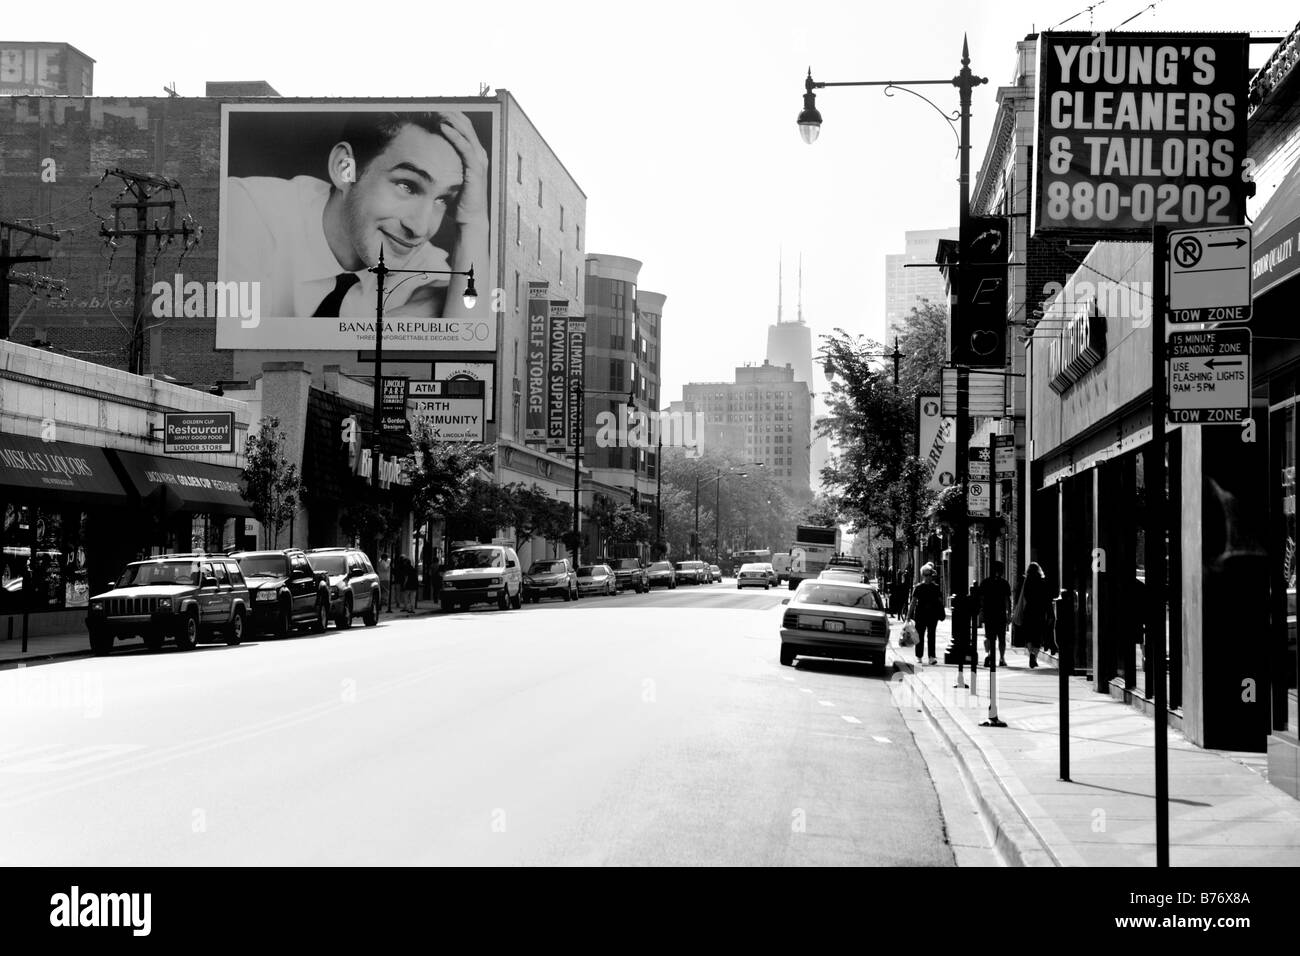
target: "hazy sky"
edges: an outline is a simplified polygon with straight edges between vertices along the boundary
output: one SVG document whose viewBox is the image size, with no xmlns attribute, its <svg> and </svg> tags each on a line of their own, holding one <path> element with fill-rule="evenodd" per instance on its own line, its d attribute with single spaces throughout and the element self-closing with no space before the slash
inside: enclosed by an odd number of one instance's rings
<svg viewBox="0 0 1300 956">
<path fill-rule="evenodd" d="M 208 79 L 266 79 L 284 96 L 476 96 L 481 82 L 511 91 L 588 196 L 585 249 L 642 260 L 641 286 L 666 294 L 663 403 L 678 398 L 684 381 L 729 379 L 733 365 L 764 358 L 767 325 L 776 317 L 778 247 L 785 249 L 787 318 L 794 315 L 796 256 L 804 257 L 804 315 L 816 334 L 838 326 L 875 336 L 883 335 L 884 256 L 903 251 L 903 232 L 956 225 L 958 168 L 954 135 L 930 106 L 903 93 L 890 98 L 873 88 L 823 90 L 817 98 L 825 123 L 815 146 L 804 146 L 795 126 L 806 69 L 822 81 L 941 79 L 958 72 L 963 32 L 969 35 L 973 71 L 991 80 L 974 95 L 972 177 L 983 157 L 997 85 L 1011 82 L 1016 40 L 1075 16 L 1066 29 L 1110 29 L 1143 10 L 1127 29 L 1199 29 L 1289 33 L 1300 13 L 1296 0 L 1259 0 L 1245 5 L 1203 0 L 1102 0 L 1089 15 L 1086 0 L 913 0 L 907 3 L 815 0 L 779 4 L 665 0 L 649 3 L 502 0 L 481 4 L 377 4 L 237 2 L 175 4 L 131 10 L 77 0 L 54 5 L 7 3 L 0 38 L 69 42 L 96 60 L 95 92 L 100 95 L 159 95 L 173 80 L 181 95 L 202 95 Z M 948 112 L 957 109 L 956 89 L 939 85 L 924 91 Z M 1271 50 L 1257 46 L 1251 63 L 1258 66 Z"/>
</svg>

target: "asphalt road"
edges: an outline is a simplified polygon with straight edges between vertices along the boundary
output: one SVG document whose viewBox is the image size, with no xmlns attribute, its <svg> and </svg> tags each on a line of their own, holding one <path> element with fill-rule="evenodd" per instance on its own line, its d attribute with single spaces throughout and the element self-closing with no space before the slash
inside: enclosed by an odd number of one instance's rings
<svg viewBox="0 0 1300 956">
<path fill-rule="evenodd" d="M 227 646 L 209 643 L 192 652 L 124 653 L 0 673 L 0 865 L 526 864 L 953 865 L 935 790 L 908 726 L 890 698 L 888 677 L 862 664 L 801 661 L 795 669 L 777 663 L 782 590 L 740 592 L 724 583 L 700 587 L 417 618 L 386 618 L 378 627 Z"/>
</svg>

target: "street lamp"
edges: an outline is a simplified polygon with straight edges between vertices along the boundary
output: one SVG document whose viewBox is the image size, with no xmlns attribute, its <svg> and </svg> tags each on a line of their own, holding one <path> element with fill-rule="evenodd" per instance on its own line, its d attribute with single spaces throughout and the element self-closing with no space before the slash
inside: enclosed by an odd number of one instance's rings
<svg viewBox="0 0 1300 956">
<path fill-rule="evenodd" d="M 468 271 L 391 269 L 385 265 L 383 248 L 381 243 L 378 264 L 366 270 L 377 275 L 375 346 L 375 360 L 371 440 L 371 484 L 378 501 L 380 467 L 379 456 L 382 404 L 383 320 L 385 299 L 384 290 L 386 276 L 397 273 L 410 274 L 430 274 L 466 276 L 468 280 L 463 296 L 463 301 L 467 309 L 473 309 L 478 299 L 474 282 L 474 269 L 472 263 Z M 377 528 L 372 559 L 378 563 L 380 546 L 379 539 L 380 533 Z"/>
<path fill-rule="evenodd" d="M 715 477 L 708 479 L 704 484 L 715 483 L 715 563 L 719 546 L 720 522 L 720 483 L 722 479 L 730 477 L 748 478 L 748 472 L 728 471 L 724 473 L 720 467 Z M 699 515 L 701 483 L 700 477 L 697 471 L 694 531 L 694 545 L 693 560 L 698 560 L 699 550 Z M 737 467 L 765 467 L 763 462 L 746 462 Z"/>
<path fill-rule="evenodd" d="M 809 145 L 816 140 L 822 121 L 821 113 L 816 109 L 814 90 L 834 86 L 882 86 L 887 96 L 897 89 L 910 93 L 930 104 L 951 127 L 959 120 L 959 129 L 953 129 L 957 138 L 960 164 L 959 181 L 959 228 L 957 270 L 957 299 L 960 309 L 970 298 L 964 294 L 970 237 L 969 170 L 971 94 L 974 88 L 988 82 L 987 78 L 974 75 L 969 68 L 970 59 L 967 40 L 964 36 L 960 73 L 949 79 L 894 81 L 865 81 L 832 83 L 814 82 L 810 68 L 805 83 L 804 106 L 797 119 L 801 136 Z M 966 381 L 968 369 L 958 369 L 958 385 L 956 395 L 956 484 L 964 489 L 968 481 L 969 399 Z M 952 552 L 952 580 L 958 593 L 964 596 L 968 590 L 968 559 L 969 523 L 964 508 L 956 524 Z M 958 88 L 960 109 L 956 115 L 946 113 L 926 97 L 907 87 L 919 85 L 950 85 Z M 968 633 L 963 629 L 969 627 L 969 611 L 966 601 L 953 602 L 953 633 Z"/>
<path fill-rule="evenodd" d="M 902 355 L 899 349 L 898 337 L 895 336 L 894 348 L 891 352 L 879 353 L 862 353 L 863 358 L 883 358 L 892 359 L 893 365 L 893 385 L 896 390 L 899 385 L 899 374 Z M 823 352 L 821 353 L 823 360 L 823 371 L 828 381 L 832 381 L 837 373 L 833 358 Z"/>
</svg>

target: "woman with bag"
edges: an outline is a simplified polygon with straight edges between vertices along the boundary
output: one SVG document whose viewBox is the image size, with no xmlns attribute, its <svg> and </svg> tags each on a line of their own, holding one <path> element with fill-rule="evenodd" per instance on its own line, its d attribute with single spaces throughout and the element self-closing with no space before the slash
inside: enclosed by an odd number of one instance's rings
<svg viewBox="0 0 1300 956">
<path fill-rule="evenodd" d="M 1029 668 L 1037 668 L 1037 655 L 1040 647 L 1050 642 L 1051 634 L 1049 629 L 1054 623 L 1053 610 L 1046 581 L 1041 566 L 1036 562 L 1031 562 L 1028 566 L 1012 616 L 1012 622 L 1017 631 L 1017 639 L 1029 650 Z"/>
<path fill-rule="evenodd" d="M 918 633 L 916 648 L 917 661 L 921 661 L 928 637 L 929 664 L 938 664 L 936 645 L 936 629 L 938 621 L 946 617 L 942 595 L 939 586 L 933 582 L 934 569 L 927 565 L 920 570 L 922 580 L 912 592 L 908 615 L 908 619 L 915 622 Z"/>
</svg>

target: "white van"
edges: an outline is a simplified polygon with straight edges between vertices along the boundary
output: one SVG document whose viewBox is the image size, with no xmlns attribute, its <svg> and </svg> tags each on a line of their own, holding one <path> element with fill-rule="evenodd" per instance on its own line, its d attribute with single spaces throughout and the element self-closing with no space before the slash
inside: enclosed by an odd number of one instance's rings
<svg viewBox="0 0 1300 956">
<path fill-rule="evenodd" d="M 494 603 L 499 610 L 519 609 L 523 602 L 523 573 L 514 548 L 497 545 L 478 545 L 453 550 L 449 555 L 443 571 L 440 599 L 442 611 L 447 612 L 462 609 L 476 603 Z"/>
</svg>

